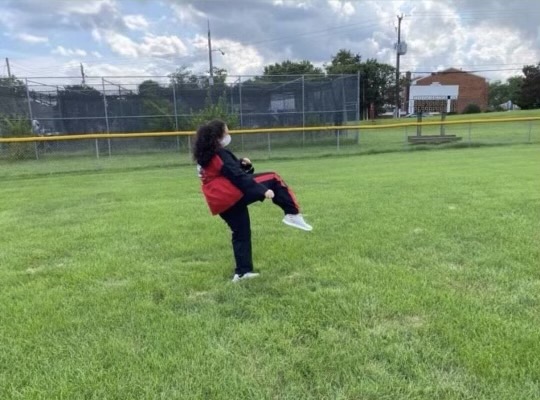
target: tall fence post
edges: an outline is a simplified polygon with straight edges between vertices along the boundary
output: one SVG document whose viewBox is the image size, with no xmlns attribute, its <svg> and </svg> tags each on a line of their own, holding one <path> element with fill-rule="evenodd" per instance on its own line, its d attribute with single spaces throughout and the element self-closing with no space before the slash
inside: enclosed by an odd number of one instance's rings
<svg viewBox="0 0 540 400">
<path fill-rule="evenodd" d="M 357 75 L 357 95 L 356 120 L 359 121 L 360 121 L 360 73 L 358 70 Z"/>
<path fill-rule="evenodd" d="M 360 123 L 360 112 L 362 108 L 362 104 L 360 102 L 361 97 L 360 96 L 360 71 L 359 71 L 355 74 L 357 75 L 356 82 L 356 119 L 358 126 Z M 356 142 L 359 146 L 360 144 L 360 136 L 361 132 L 358 128 L 356 131 Z"/>
<path fill-rule="evenodd" d="M 440 126 L 440 136 L 444 136 L 445 134 L 445 127 L 444 123 L 446 119 L 446 113 L 444 110 L 441 114 L 441 122 L 442 122 Z"/>
<path fill-rule="evenodd" d="M 97 159 L 101 158 L 99 156 L 99 148 L 98 139 L 95 139 L 95 145 L 96 153 L 96 157 Z"/>
<path fill-rule="evenodd" d="M 230 111 L 231 115 L 234 114 L 234 84 L 232 84 L 230 88 Z"/>
<path fill-rule="evenodd" d="M 342 99 L 341 116 L 338 121 L 340 121 L 339 125 L 343 126 L 343 123 L 347 123 L 348 119 L 348 115 L 346 102 L 345 87 L 345 78 L 344 74 L 341 74 L 342 88 Z M 337 139 L 338 145 L 338 152 L 339 150 L 339 145 L 340 137 L 342 130 L 338 129 Z"/>
<path fill-rule="evenodd" d="M 178 133 L 179 129 L 177 108 L 176 89 L 175 91 L 176 82 L 173 82 L 172 88 L 173 94 L 173 104 L 174 108 L 175 124 L 175 129 Z M 180 136 L 176 136 L 177 147 L 177 151 L 180 152 Z"/>
<path fill-rule="evenodd" d="M 356 113 L 356 119 L 358 125 L 360 122 L 360 73 L 358 70 L 357 75 L 357 92 Z M 356 140 L 357 144 L 360 144 L 360 132 L 359 128 L 356 132 Z"/>
<path fill-rule="evenodd" d="M 306 145 L 305 144 L 305 96 L 305 75 L 302 75 L 302 128 L 303 126 L 302 135 L 302 146 Z"/>
<path fill-rule="evenodd" d="M 270 133 L 267 133 L 268 148 L 269 156 L 271 153 L 271 137 Z"/>
<path fill-rule="evenodd" d="M 32 133 L 34 133 L 33 130 L 33 113 L 31 104 L 31 100 L 28 85 L 28 80 L 26 77 L 25 82 L 26 92 L 28 105 L 30 124 Z M 36 160 L 39 160 L 39 155 L 37 141 L 34 141 L 34 147 Z"/>
<path fill-rule="evenodd" d="M 242 97 L 242 87 L 241 76 L 239 76 L 239 102 L 240 120 L 240 126 L 243 127 L 243 116 Z"/>
<path fill-rule="evenodd" d="M 106 96 L 105 85 L 105 81 L 103 77 L 102 78 L 103 99 L 104 107 L 104 111 L 106 126 L 106 131 L 108 136 L 110 133 L 109 121 L 108 116 L 108 108 Z M 111 145 L 110 138 L 108 138 L 108 147 L 109 157 L 111 157 Z"/>
<path fill-rule="evenodd" d="M 408 141 L 408 126 L 405 126 L 405 131 L 404 129 L 405 134 L 404 139 L 404 146 L 407 147 Z"/>
<path fill-rule="evenodd" d="M 243 120 L 242 101 L 242 86 L 241 77 L 240 75 L 238 79 L 239 83 L 239 105 L 240 123 L 240 127 L 243 127 Z M 244 134 L 241 134 L 241 151 L 244 152 Z"/>
</svg>

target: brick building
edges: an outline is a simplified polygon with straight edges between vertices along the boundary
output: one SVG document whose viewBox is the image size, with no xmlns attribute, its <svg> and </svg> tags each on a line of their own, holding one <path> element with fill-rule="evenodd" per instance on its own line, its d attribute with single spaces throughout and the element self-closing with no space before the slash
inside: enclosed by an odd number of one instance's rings
<svg viewBox="0 0 540 400">
<path fill-rule="evenodd" d="M 416 79 L 412 82 L 411 87 L 415 85 L 422 86 L 435 86 L 440 85 L 441 89 L 450 86 L 458 86 L 458 92 L 456 97 L 451 99 L 451 111 L 461 113 L 470 104 L 477 104 L 483 112 L 488 109 L 488 84 L 486 79 L 477 75 L 453 68 L 450 68 L 443 71 L 432 73 L 431 75 Z M 413 112 L 422 111 L 444 111 L 446 102 L 443 98 L 445 91 L 441 90 L 441 96 L 437 96 L 422 98 L 413 98 L 413 91 L 407 89 L 409 103 L 414 108 Z"/>
</svg>

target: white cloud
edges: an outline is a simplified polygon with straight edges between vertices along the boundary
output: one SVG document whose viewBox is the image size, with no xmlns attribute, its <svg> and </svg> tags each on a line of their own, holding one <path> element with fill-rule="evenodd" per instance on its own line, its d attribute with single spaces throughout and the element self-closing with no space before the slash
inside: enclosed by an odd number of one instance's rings
<svg viewBox="0 0 540 400">
<path fill-rule="evenodd" d="M 79 49 L 69 49 L 62 46 L 58 46 L 53 50 L 50 53 L 55 54 L 68 57 L 78 56 L 83 57 L 87 56 L 87 52 L 85 50 Z"/>
<path fill-rule="evenodd" d="M 112 51 L 122 56 L 131 57 L 146 57 L 183 56 L 187 54 L 188 50 L 182 40 L 176 36 L 172 35 L 168 36 L 160 36 L 149 34 L 144 36 L 141 43 L 137 43 L 127 36 L 111 30 L 92 33 L 95 38 L 99 38 L 105 41 L 110 47 Z"/>
<path fill-rule="evenodd" d="M 148 35 L 144 37 L 143 42 L 139 47 L 139 51 L 140 55 L 157 56 L 187 55 L 188 49 L 179 37 L 173 35 L 167 36 L 160 36 Z"/>
<path fill-rule="evenodd" d="M 14 23 L 15 18 L 14 13 L 13 13 L 6 9 L 7 10 L 3 10 L 0 14 L 0 25 L 4 25 L 6 27 L 12 30 L 15 24 Z"/>
<path fill-rule="evenodd" d="M 116 7 L 116 2 L 113 0 L 103 0 L 81 1 L 72 1 L 68 1 L 62 2 L 62 12 L 69 14 L 73 13 L 78 14 L 90 15 L 99 13 L 103 7 Z"/>
<path fill-rule="evenodd" d="M 217 52 L 213 53 L 213 66 L 216 68 L 225 68 L 230 74 L 239 75 L 251 75 L 260 73 L 265 65 L 265 59 L 258 51 L 256 47 L 242 44 L 238 42 L 229 40 L 218 39 L 213 41 L 213 48 L 217 50 L 221 48 L 226 49 L 224 54 Z M 194 71 L 198 73 L 208 72 L 209 68 L 209 63 L 207 58 L 208 50 L 208 46 L 206 37 L 198 34 L 190 44 L 202 55 L 206 55 L 205 59 L 195 65 Z"/>
<path fill-rule="evenodd" d="M 355 8 L 351 2 L 349 1 L 344 2 L 340 0 L 328 0 L 328 4 L 334 13 L 341 17 L 348 17 L 352 16 L 355 12 Z"/>
<path fill-rule="evenodd" d="M 91 53 L 94 57 L 99 58 L 103 58 L 103 55 L 97 51 L 92 51 Z"/>
<path fill-rule="evenodd" d="M 138 76 L 151 75 L 150 69 L 146 66 L 119 66 L 111 64 L 105 63 L 100 63 L 102 64 L 85 65 L 85 70 L 88 75 L 95 76 Z"/>
<path fill-rule="evenodd" d="M 100 37 L 109 45 L 112 51 L 122 56 L 135 57 L 139 55 L 138 49 L 138 45 L 132 40 L 128 37 L 111 30 L 100 33 Z"/>
<path fill-rule="evenodd" d="M 49 41 L 48 37 L 40 36 L 33 35 L 25 33 L 21 33 L 16 35 L 16 38 L 22 41 L 33 44 L 46 43 L 50 42 Z"/>
<path fill-rule="evenodd" d="M 208 15 L 198 10 L 191 4 L 181 4 L 172 3 L 170 6 L 176 19 L 183 27 L 190 26 L 197 26 L 198 22 L 206 20 L 208 17 Z"/>
<path fill-rule="evenodd" d="M 102 36 L 100 30 L 96 28 L 94 28 L 91 30 L 91 34 L 94 40 L 99 43 L 102 41 Z"/>
<path fill-rule="evenodd" d="M 141 15 L 126 15 L 123 19 L 124 22 L 129 29 L 134 30 L 144 30 L 148 29 L 149 25 L 148 21 Z"/>
</svg>

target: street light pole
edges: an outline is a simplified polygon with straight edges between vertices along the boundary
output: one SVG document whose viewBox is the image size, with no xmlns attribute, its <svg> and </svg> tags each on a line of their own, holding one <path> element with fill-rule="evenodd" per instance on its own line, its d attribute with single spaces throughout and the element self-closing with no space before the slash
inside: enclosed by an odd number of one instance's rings
<svg viewBox="0 0 540 400">
<path fill-rule="evenodd" d="M 208 42 L 209 64 L 209 71 L 210 75 L 209 80 L 209 96 L 210 104 L 212 104 L 212 87 L 214 84 L 214 69 L 213 65 L 212 52 L 216 52 L 215 51 L 219 52 L 223 55 L 225 55 L 225 53 L 220 49 L 219 48 L 214 50 L 212 49 L 211 38 L 210 24 L 208 19 Z"/>
<path fill-rule="evenodd" d="M 396 48 L 396 117 L 400 119 L 400 84 L 399 80 L 400 76 L 400 66 L 401 44 L 401 22 L 403 18 L 403 15 L 397 16 L 398 20 L 398 36 Z"/>
<path fill-rule="evenodd" d="M 208 19 L 208 43 L 209 59 L 210 77 L 209 82 L 209 86 L 212 86 L 214 82 L 213 81 L 213 69 L 212 52 L 211 39 L 210 24 Z"/>
<path fill-rule="evenodd" d="M 212 103 L 212 87 L 214 82 L 213 81 L 213 70 L 212 53 L 211 40 L 210 25 L 209 20 L 207 20 L 208 24 L 208 41 L 209 61 L 209 70 L 210 74 L 209 83 L 209 99 L 211 105 Z"/>
</svg>

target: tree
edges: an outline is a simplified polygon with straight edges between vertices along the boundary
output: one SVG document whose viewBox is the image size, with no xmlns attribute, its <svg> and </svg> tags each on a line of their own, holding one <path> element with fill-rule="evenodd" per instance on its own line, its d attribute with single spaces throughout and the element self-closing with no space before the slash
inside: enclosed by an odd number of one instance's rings
<svg viewBox="0 0 540 400">
<path fill-rule="evenodd" d="M 174 108 L 172 100 L 172 88 L 161 86 L 158 82 L 151 80 L 145 80 L 140 84 L 138 88 L 141 110 L 146 117 L 143 124 L 143 130 L 150 132 L 171 131 L 175 129 L 174 113 Z"/>
<path fill-rule="evenodd" d="M 173 73 L 169 74 L 170 84 L 175 86 L 176 89 L 201 89 L 209 85 L 209 76 L 196 75 L 185 66 L 181 66 Z M 224 85 L 227 77 L 227 69 L 213 67 L 213 73 L 214 85 Z"/>
<path fill-rule="evenodd" d="M 318 75 L 319 77 L 325 75 L 322 69 L 314 66 L 310 61 L 304 60 L 298 62 L 287 60 L 280 63 L 276 63 L 272 65 L 268 65 L 264 67 L 263 77 L 258 78 L 257 80 L 278 82 L 284 79 L 283 75 L 311 75 L 305 78 L 307 79 L 313 78 Z"/>
<path fill-rule="evenodd" d="M 0 77 L 0 113 L 3 115 L 19 115 L 28 113 L 28 107 L 26 95 L 26 85 L 20 80 L 13 76 L 11 77 Z"/>
<path fill-rule="evenodd" d="M 520 97 L 524 78 L 518 75 L 508 78 L 507 82 L 508 86 L 508 92 L 509 98 L 512 102 L 517 104 L 519 100 L 519 96 Z"/>
<path fill-rule="evenodd" d="M 361 88 L 363 95 L 362 109 L 367 110 L 373 102 L 378 112 L 382 110 L 385 104 L 395 104 L 395 68 L 391 65 L 380 63 L 375 59 L 369 59 L 364 62 L 361 61 L 361 56 L 348 50 L 342 49 L 332 58 L 331 64 L 325 66 L 327 74 L 353 74 L 360 73 L 361 77 Z"/>
<path fill-rule="evenodd" d="M 12 119 L 6 118 L 2 118 L 0 121 L 0 137 L 15 137 L 13 138 L 33 136 L 30 121 L 25 117 L 21 116 L 17 116 Z M 34 144 L 29 142 L 15 142 L 13 143 L 8 143 L 4 144 L 7 151 L 6 153 L 9 160 L 14 161 L 33 158 L 34 154 Z"/>
<path fill-rule="evenodd" d="M 362 86 L 365 93 L 364 109 L 368 108 L 372 102 L 375 106 L 376 110 L 381 111 L 384 105 L 397 103 L 395 99 L 396 95 L 395 68 L 391 65 L 380 63 L 375 59 L 369 59 L 362 65 L 361 78 L 363 81 Z"/>
<path fill-rule="evenodd" d="M 489 94 L 488 105 L 493 109 L 499 109 L 502 104 L 510 101 L 513 103 L 518 103 L 521 91 L 521 86 L 523 82 L 523 77 L 519 76 L 515 76 L 510 78 L 504 83 L 499 80 L 493 82 L 489 84 Z"/>
<path fill-rule="evenodd" d="M 523 109 L 529 109 L 540 108 L 540 63 L 537 65 L 528 65 L 523 68 L 524 77 L 521 88 L 521 92 L 519 98 L 518 105 Z"/>
<path fill-rule="evenodd" d="M 176 88 L 181 89 L 200 89 L 202 86 L 201 77 L 193 74 L 186 66 L 181 66 L 173 73 L 169 74 L 170 82 L 171 85 L 175 85 Z"/>
<path fill-rule="evenodd" d="M 351 50 L 340 49 L 336 55 L 332 57 L 330 65 L 325 65 L 326 71 L 329 74 L 355 74 L 362 71 L 361 55 L 356 54 L 352 54 Z"/>
<path fill-rule="evenodd" d="M 224 85 L 227 77 L 227 70 L 222 68 L 218 68 L 214 67 L 214 71 L 213 76 L 215 86 L 216 85 Z"/>
<path fill-rule="evenodd" d="M 77 134 L 98 132 L 106 130 L 106 125 L 105 118 L 96 120 L 87 118 L 104 117 L 104 103 L 102 93 L 94 88 L 84 85 L 69 85 L 58 91 L 57 103 L 54 108 L 63 118 L 60 122 L 62 130 L 70 133 Z"/>
<path fill-rule="evenodd" d="M 508 84 L 503 83 L 499 80 L 489 83 L 488 88 L 488 104 L 490 108 L 495 109 L 499 109 L 501 104 L 509 100 L 508 89 Z"/>
<path fill-rule="evenodd" d="M 197 129 L 201 125 L 215 119 L 219 119 L 226 121 L 229 129 L 234 129 L 238 124 L 238 114 L 229 112 L 226 100 L 224 96 L 220 96 L 217 101 L 211 104 L 208 98 L 207 100 L 205 108 L 197 112 L 192 114 L 191 120 L 189 126 L 190 129 Z"/>
</svg>

